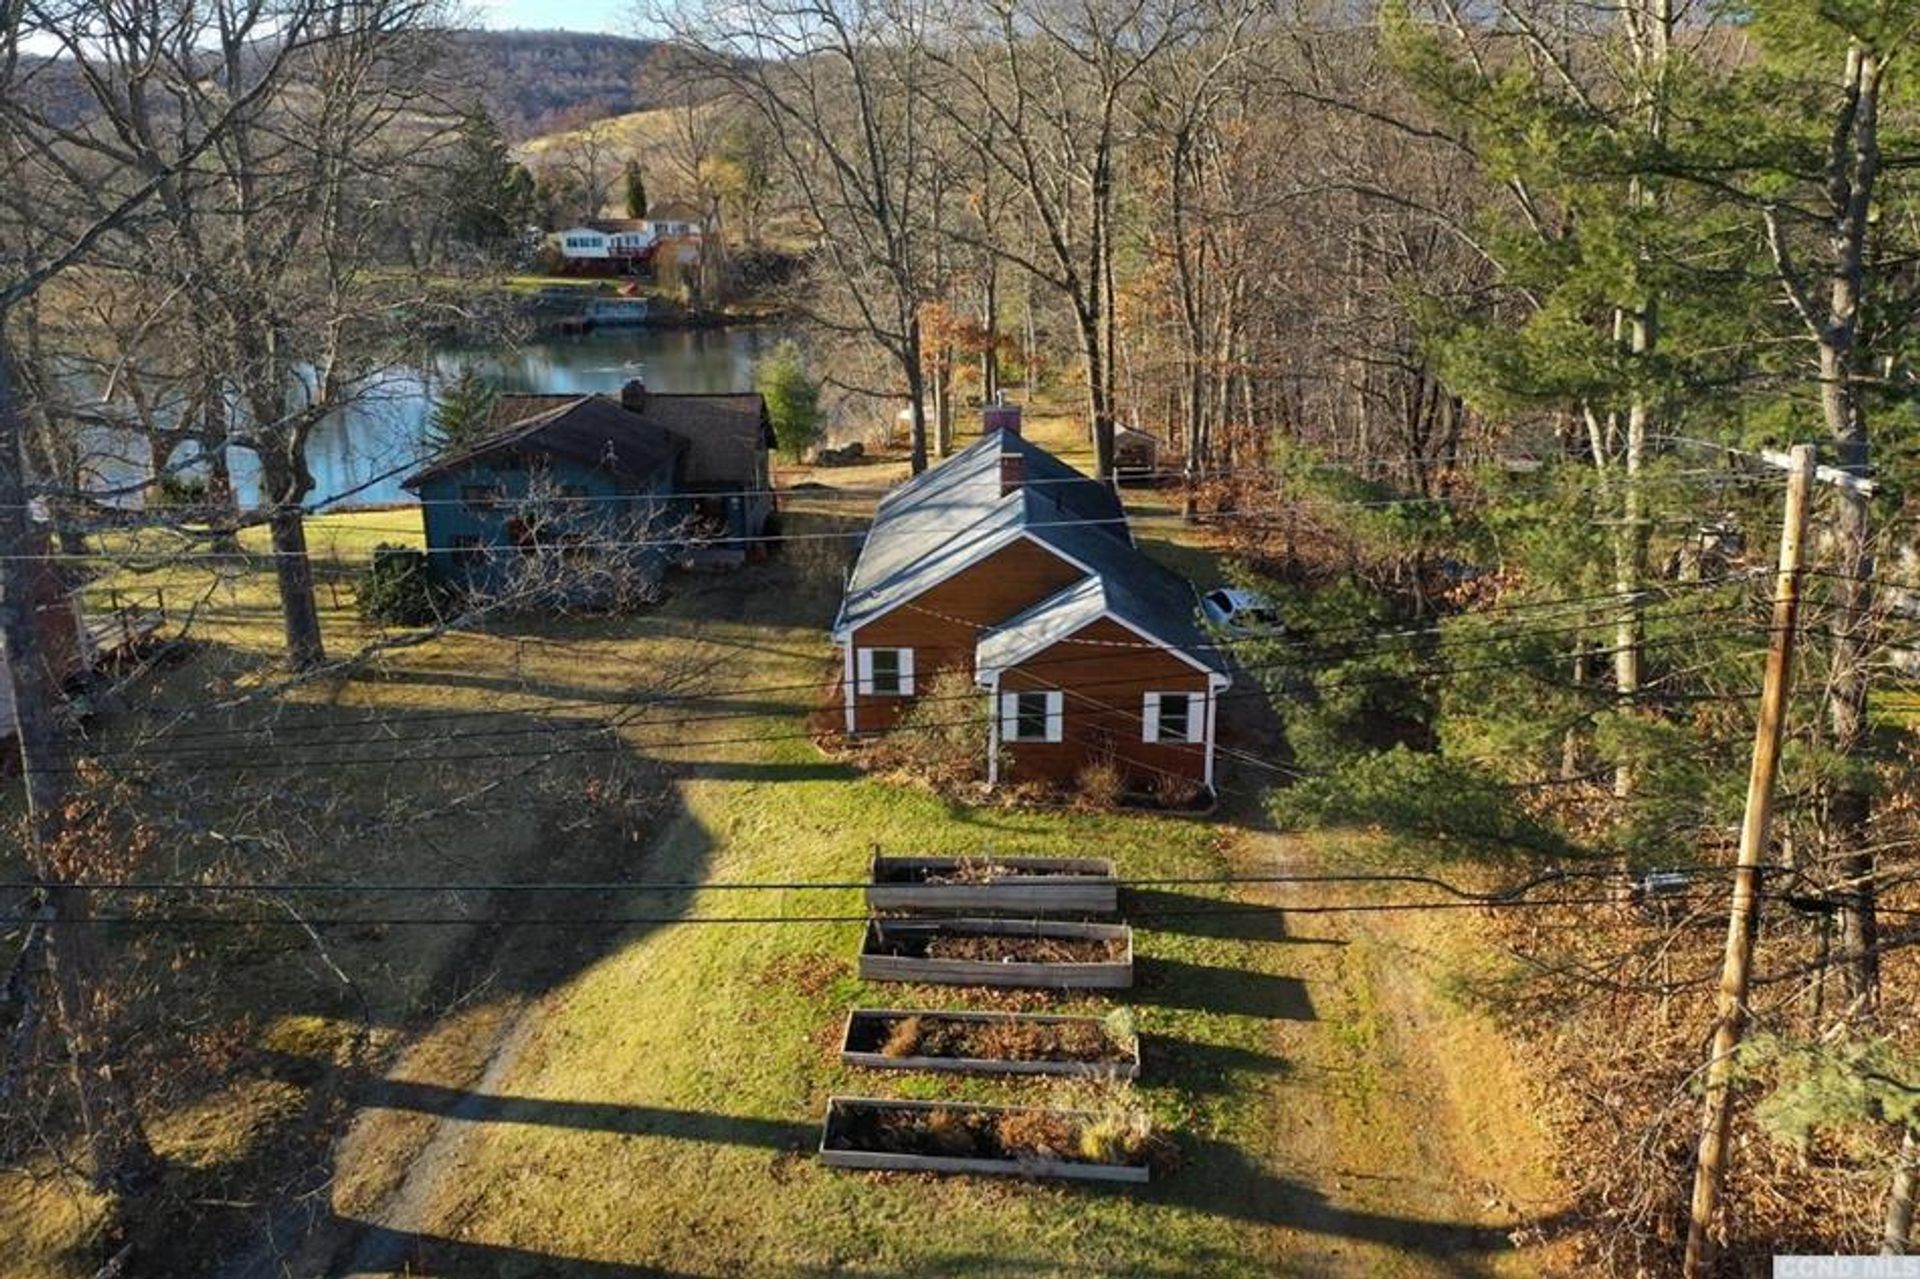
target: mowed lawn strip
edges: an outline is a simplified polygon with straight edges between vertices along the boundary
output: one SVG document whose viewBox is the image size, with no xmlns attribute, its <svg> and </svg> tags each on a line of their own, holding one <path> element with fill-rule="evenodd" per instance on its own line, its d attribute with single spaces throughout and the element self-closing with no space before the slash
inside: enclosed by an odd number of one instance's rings
<svg viewBox="0 0 1920 1279">
<path fill-rule="evenodd" d="M 1270 916 L 1185 914 L 1232 907 L 1221 888 L 1195 888 L 1141 898 L 1166 917 L 1138 920 L 1139 988 L 1115 998 L 987 995 L 944 988 L 865 985 L 854 976 L 860 924 L 692 925 L 655 930 L 611 954 L 544 1002 L 502 1091 L 534 1104 L 513 1107 L 518 1121 L 480 1126 L 438 1180 L 429 1233 L 545 1258 L 660 1266 L 691 1274 L 804 1272 L 844 1266 L 890 1273 L 1266 1273 L 1258 1222 L 1273 1197 L 1260 1169 L 1265 1092 L 1282 1065 L 1266 1054 L 1272 1018 L 1311 1015 Z M 813 1155 L 825 1101 L 832 1093 L 1098 1106 L 1104 1093 L 1085 1084 L 869 1074 L 841 1069 L 835 1053 L 845 1012 L 854 1006 L 1007 1007 L 1098 1013 L 1118 1002 L 1132 1006 L 1147 1037 L 1147 1072 L 1135 1092 L 1176 1139 L 1180 1163 L 1145 1191 L 843 1173 L 820 1167 Z M 806 742 L 773 739 L 727 769 L 711 763 L 682 788 L 716 880 L 843 881 L 861 878 L 873 848 L 940 854 L 1094 854 L 1113 857 L 1125 877 L 1209 876 L 1231 868 L 1217 829 L 1205 823 L 1144 816 L 978 809 L 829 767 Z M 694 916 L 859 914 L 858 892 L 702 892 L 687 911 Z"/>
</svg>

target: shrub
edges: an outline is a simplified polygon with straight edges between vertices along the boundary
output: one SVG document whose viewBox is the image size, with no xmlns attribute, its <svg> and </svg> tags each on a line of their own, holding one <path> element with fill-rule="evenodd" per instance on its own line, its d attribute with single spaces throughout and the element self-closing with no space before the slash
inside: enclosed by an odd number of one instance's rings
<svg viewBox="0 0 1920 1279">
<path fill-rule="evenodd" d="M 756 373 L 757 387 L 764 399 L 779 449 L 789 460 L 799 461 L 822 434 L 822 417 L 819 407 L 820 383 L 809 374 L 804 356 L 798 344 L 788 339 L 780 343 L 760 363 Z"/>
<path fill-rule="evenodd" d="M 1081 1128 L 1079 1135 L 1079 1152 L 1082 1158 L 1091 1162 L 1115 1164 L 1134 1161 L 1146 1155 L 1156 1134 L 1154 1122 L 1143 1110 L 1115 1108 L 1100 1115 Z"/>
<path fill-rule="evenodd" d="M 429 625 L 446 617 L 452 594 L 433 578 L 429 570 L 426 554 L 416 548 L 381 543 L 375 548 L 371 565 L 359 580 L 356 591 L 357 607 L 362 618 L 407 626 Z"/>
<path fill-rule="evenodd" d="M 1342 762 L 1323 775 L 1306 778 L 1273 794 L 1269 809 L 1282 829 L 1359 826 L 1417 839 L 1436 852 L 1475 855 L 1523 850 L 1561 857 L 1572 851 L 1564 838 L 1520 805 L 1516 792 L 1474 766 L 1439 755 L 1396 748 L 1390 751 L 1362 754 Z"/>
<path fill-rule="evenodd" d="M 890 731 L 871 744 L 866 759 L 876 769 L 907 773 L 938 789 L 950 789 L 976 780 L 982 775 L 988 723 L 985 697 L 965 670 L 944 667 L 922 681 L 917 701 L 907 709 Z"/>
<path fill-rule="evenodd" d="M 193 507 L 206 504 L 209 494 L 209 485 L 204 477 L 169 471 L 160 476 L 153 497 L 155 504 L 172 508 Z"/>
<path fill-rule="evenodd" d="M 1187 776 L 1176 774 L 1162 774 L 1156 781 L 1155 794 L 1160 806 L 1168 810 L 1181 811 L 1191 810 L 1198 804 L 1204 789 L 1201 783 Z"/>
<path fill-rule="evenodd" d="M 1124 1048 L 1132 1048 L 1137 1044 L 1139 1031 L 1135 1014 L 1131 1008 L 1123 1006 L 1113 1008 L 1103 1019 L 1103 1028 L 1110 1039 L 1116 1044 Z"/>
<path fill-rule="evenodd" d="M 1112 757 L 1105 756 L 1091 761 L 1080 769 L 1076 777 L 1076 791 L 1081 802 L 1091 808 L 1103 810 L 1117 808 L 1124 794 L 1125 774 Z"/>
</svg>

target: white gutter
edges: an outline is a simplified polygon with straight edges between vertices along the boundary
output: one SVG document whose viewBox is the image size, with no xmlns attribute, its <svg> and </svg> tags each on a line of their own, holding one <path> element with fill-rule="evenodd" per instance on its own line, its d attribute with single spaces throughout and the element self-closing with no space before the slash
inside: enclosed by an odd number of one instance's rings
<svg viewBox="0 0 1920 1279">
<path fill-rule="evenodd" d="M 857 713 L 856 704 L 857 684 L 855 674 L 855 650 L 850 636 L 843 644 L 845 656 L 843 682 L 846 730 L 849 737 L 855 736 L 857 732 Z"/>
<path fill-rule="evenodd" d="M 996 671 L 987 686 L 989 702 L 989 732 L 988 783 L 990 788 L 997 785 L 1000 723 L 998 686 L 999 679 Z"/>
</svg>

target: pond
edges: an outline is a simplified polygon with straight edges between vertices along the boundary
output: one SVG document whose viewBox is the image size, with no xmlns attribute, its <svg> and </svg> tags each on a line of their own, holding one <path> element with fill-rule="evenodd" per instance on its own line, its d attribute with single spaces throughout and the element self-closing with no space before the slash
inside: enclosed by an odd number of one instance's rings
<svg viewBox="0 0 1920 1279">
<path fill-rule="evenodd" d="M 654 391 L 676 394 L 751 390 L 755 361 L 783 335 L 767 327 L 742 326 L 704 329 L 619 328 L 598 330 L 578 336 L 546 336 L 505 350 L 441 349 L 424 367 L 398 370 L 383 379 L 352 407 L 323 423 L 310 438 L 308 457 L 316 482 L 310 501 L 317 504 L 338 496 L 342 505 L 399 503 L 412 499 L 399 483 L 430 453 L 423 436 L 437 387 L 469 363 L 478 367 L 506 393 L 616 392 L 628 379 L 640 378 Z M 251 453 L 235 448 L 230 459 L 242 503 L 258 502 L 257 467 Z"/>
</svg>

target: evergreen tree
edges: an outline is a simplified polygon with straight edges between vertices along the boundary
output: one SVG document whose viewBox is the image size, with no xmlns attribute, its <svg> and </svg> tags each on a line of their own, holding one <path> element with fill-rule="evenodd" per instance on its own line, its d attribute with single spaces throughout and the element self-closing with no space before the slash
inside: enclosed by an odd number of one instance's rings
<svg viewBox="0 0 1920 1279">
<path fill-rule="evenodd" d="M 434 403 L 427 427 L 428 442 L 437 450 L 446 451 L 464 446 L 486 432 L 498 395 L 497 389 L 471 364 L 463 364 L 453 379 L 447 383 Z"/>
<path fill-rule="evenodd" d="M 483 109 L 468 113 L 461 126 L 446 181 L 450 226 L 454 239 L 482 252 L 497 253 L 511 250 L 538 216 L 534 180 L 525 167 L 514 160 L 496 125 Z"/>
<path fill-rule="evenodd" d="M 643 219 L 647 216 L 648 200 L 642 169 L 637 160 L 629 159 L 626 164 L 624 173 L 626 210 L 628 218 Z"/>
<path fill-rule="evenodd" d="M 759 363 L 756 380 L 758 388 L 766 403 L 779 449 L 790 459 L 797 460 L 820 438 L 823 419 L 818 406 L 820 385 L 808 372 L 803 352 L 794 341 L 782 342 Z"/>
</svg>

